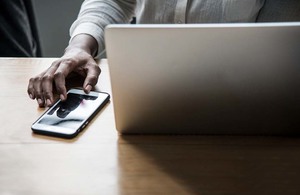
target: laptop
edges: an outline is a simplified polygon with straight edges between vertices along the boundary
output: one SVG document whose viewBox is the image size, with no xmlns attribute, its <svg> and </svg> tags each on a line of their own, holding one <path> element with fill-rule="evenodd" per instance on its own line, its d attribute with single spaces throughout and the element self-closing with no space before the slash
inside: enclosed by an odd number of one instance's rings
<svg viewBox="0 0 300 195">
<path fill-rule="evenodd" d="M 300 135 L 300 22 L 289 23 L 213 24 L 181 25 L 109 25 L 105 31 L 105 39 L 111 82 L 116 128 L 121 134 L 194 134 L 217 135 Z"/>
</svg>

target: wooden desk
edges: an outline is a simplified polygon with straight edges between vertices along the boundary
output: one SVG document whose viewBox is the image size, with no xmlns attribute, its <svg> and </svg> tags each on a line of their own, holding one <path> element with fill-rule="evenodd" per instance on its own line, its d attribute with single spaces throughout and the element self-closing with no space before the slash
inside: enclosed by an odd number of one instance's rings
<svg viewBox="0 0 300 195">
<path fill-rule="evenodd" d="M 198 136 L 119 136 L 115 130 L 112 103 L 107 106 L 96 117 L 84 132 L 73 140 L 67 140 L 36 135 L 31 132 L 30 125 L 45 111 L 37 106 L 36 102 L 29 99 L 26 91 L 29 78 L 47 68 L 54 59 L 0 59 L 0 117 L 0 194 L 41 195 L 60 195 L 69 194 L 82 195 L 103 194 L 107 195 L 122 194 L 201 194 L 205 195 L 234 194 L 295 194 L 300 195 L 300 138 L 284 137 Z M 105 60 L 101 62 L 102 72 L 98 86 L 100 90 L 110 92 L 108 68 Z"/>
</svg>

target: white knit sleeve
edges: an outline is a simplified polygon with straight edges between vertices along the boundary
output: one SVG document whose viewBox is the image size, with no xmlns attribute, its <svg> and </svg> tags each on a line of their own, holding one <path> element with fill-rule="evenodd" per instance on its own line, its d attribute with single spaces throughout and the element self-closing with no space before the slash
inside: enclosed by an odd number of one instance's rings
<svg viewBox="0 0 300 195">
<path fill-rule="evenodd" d="M 104 39 L 104 30 L 107 24 L 122 23 L 129 23 L 134 14 L 136 5 L 136 0 L 85 0 L 82 5 L 79 13 L 78 17 L 72 25 L 70 29 L 70 35 L 71 37 L 70 42 L 72 38 L 79 34 L 87 34 L 93 36 L 97 40 L 98 46 L 97 56 L 94 58 L 99 58 L 103 52 L 105 48 Z"/>
</svg>

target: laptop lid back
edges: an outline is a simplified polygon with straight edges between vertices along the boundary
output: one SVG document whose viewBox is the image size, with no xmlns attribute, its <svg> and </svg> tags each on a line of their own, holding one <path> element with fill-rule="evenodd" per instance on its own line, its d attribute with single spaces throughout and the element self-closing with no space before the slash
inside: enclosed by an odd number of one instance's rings
<svg viewBox="0 0 300 195">
<path fill-rule="evenodd" d="M 107 27 L 105 33 L 106 47 L 112 86 L 112 94 L 117 130 L 122 133 L 155 134 L 201 134 L 278 135 L 299 134 L 300 86 L 300 23 L 262 23 L 260 24 L 226 24 L 182 25 L 112 25 Z"/>
</svg>

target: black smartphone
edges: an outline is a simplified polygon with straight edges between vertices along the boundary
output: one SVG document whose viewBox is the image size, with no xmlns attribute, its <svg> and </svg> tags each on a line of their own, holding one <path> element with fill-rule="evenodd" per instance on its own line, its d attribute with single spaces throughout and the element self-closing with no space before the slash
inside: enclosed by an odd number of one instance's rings
<svg viewBox="0 0 300 195">
<path fill-rule="evenodd" d="M 36 121 L 32 125 L 32 131 L 35 133 L 53 136 L 67 138 L 72 138 L 79 134 L 82 130 L 89 122 L 103 107 L 109 100 L 111 96 L 107 93 L 101 92 L 95 92 L 93 91 L 87 94 L 82 90 L 78 89 L 70 89 L 67 94 L 67 99 L 64 101 L 59 100 L 52 106 Z"/>
</svg>

